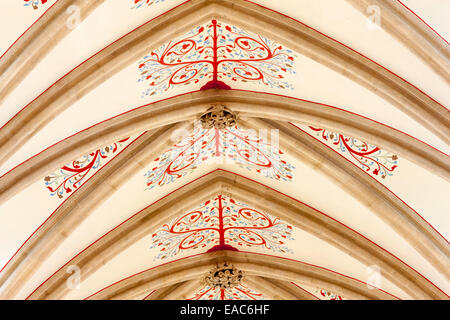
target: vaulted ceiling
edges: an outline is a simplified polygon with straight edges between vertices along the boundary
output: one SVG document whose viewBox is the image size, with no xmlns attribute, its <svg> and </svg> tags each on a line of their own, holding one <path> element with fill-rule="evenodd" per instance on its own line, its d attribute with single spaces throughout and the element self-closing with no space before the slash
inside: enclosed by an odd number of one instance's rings
<svg viewBox="0 0 450 320">
<path fill-rule="evenodd" d="M 449 238 L 450 122 L 450 46 L 449 1 L 440 0 L 430 5 L 426 0 L 122 0 L 24 0 L 6 0 L 0 12 L 0 207 L 0 299 L 333 299 L 449 299 L 450 287 Z"/>
</svg>

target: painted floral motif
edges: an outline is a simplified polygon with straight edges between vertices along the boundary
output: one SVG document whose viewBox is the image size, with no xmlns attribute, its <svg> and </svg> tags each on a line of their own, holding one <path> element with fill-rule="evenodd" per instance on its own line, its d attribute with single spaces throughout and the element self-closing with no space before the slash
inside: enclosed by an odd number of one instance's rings
<svg viewBox="0 0 450 320">
<path fill-rule="evenodd" d="M 203 88 L 231 88 L 222 81 L 256 82 L 272 87 L 292 89 L 292 85 L 285 81 L 285 74 L 296 74 L 293 68 L 294 56 L 292 51 L 274 43 L 270 40 L 258 35 L 253 35 L 236 27 L 212 19 L 212 22 L 198 27 L 177 41 L 172 41 L 147 55 L 139 63 L 140 77 L 139 82 L 144 82 L 148 84 L 148 88 L 144 91 L 144 95 L 152 95 L 166 91 L 173 86 L 186 85 L 192 83 L 198 83 L 202 80 L 210 80 Z"/>
<path fill-rule="evenodd" d="M 318 134 L 316 135 L 334 146 L 335 149 L 347 155 L 351 156 L 351 158 L 357 161 L 364 170 L 376 176 L 378 176 L 384 179 L 388 176 L 392 176 L 394 171 L 397 167 L 398 161 L 398 156 L 383 150 L 375 146 L 359 140 L 355 138 L 345 136 L 341 134 L 329 131 L 325 129 L 310 127 L 309 128 Z"/>
<path fill-rule="evenodd" d="M 220 158 L 237 164 L 249 170 L 254 170 L 258 173 L 262 174 L 266 177 L 278 180 L 291 181 L 293 177 L 293 173 L 294 166 L 281 159 L 282 151 L 267 143 L 264 139 L 257 136 L 256 132 L 248 130 L 243 130 L 236 126 L 220 130 L 215 128 L 209 129 L 196 128 L 192 134 L 176 144 L 162 155 L 154 160 L 158 164 L 146 173 L 148 189 L 152 189 L 157 185 L 161 186 L 172 182 L 194 171 L 203 162 L 216 158 Z"/>
<path fill-rule="evenodd" d="M 226 289 L 221 289 L 220 287 L 214 288 L 207 285 L 205 286 L 191 298 L 186 299 L 189 300 L 264 300 L 263 295 L 252 290 L 241 284 L 238 286 Z"/>
<path fill-rule="evenodd" d="M 321 289 L 317 289 L 316 292 L 316 293 L 322 301 L 323 300 L 346 300 L 341 296 L 325 290 Z"/>
<path fill-rule="evenodd" d="M 24 6 L 29 6 L 33 7 L 34 10 L 38 9 L 40 4 L 44 4 L 49 0 L 24 0 Z"/>
<path fill-rule="evenodd" d="M 130 139 L 126 138 L 110 145 L 105 146 L 78 159 L 69 164 L 66 165 L 59 170 L 45 177 L 44 181 L 47 188 L 51 192 L 51 196 L 56 196 L 61 199 L 66 195 L 69 194 L 82 185 L 87 179 L 87 177 L 92 175 L 97 170 L 104 165 L 106 159 L 110 158 L 123 148 L 125 143 Z"/>
<path fill-rule="evenodd" d="M 133 9 L 137 9 L 145 5 L 150 6 L 154 4 L 156 4 L 164 2 L 166 0 L 132 0 L 132 1 L 134 4 L 132 8 Z"/>
<path fill-rule="evenodd" d="M 205 249 L 210 248 L 208 252 L 219 250 L 237 250 L 235 246 L 240 247 L 255 247 L 264 248 L 276 252 L 293 252 L 286 245 L 287 240 L 294 240 L 292 233 L 293 228 L 278 219 L 242 204 L 228 197 L 218 195 L 215 199 L 206 201 L 202 206 L 164 225 L 152 235 L 152 248 L 160 248 L 160 252 L 154 259 L 163 259 L 174 256 L 183 251 L 191 249 Z"/>
</svg>

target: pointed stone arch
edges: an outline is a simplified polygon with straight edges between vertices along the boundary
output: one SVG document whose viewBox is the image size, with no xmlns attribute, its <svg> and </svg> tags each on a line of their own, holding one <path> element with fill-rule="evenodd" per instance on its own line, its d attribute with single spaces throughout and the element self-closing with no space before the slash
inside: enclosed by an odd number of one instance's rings
<svg viewBox="0 0 450 320">
<path fill-rule="evenodd" d="M 156 123 L 155 128 L 142 137 L 119 157 L 115 159 L 55 211 L 47 221 L 27 241 L 4 268 L 0 276 L 0 284 L 9 280 L 8 291 L 12 295 L 25 278 L 30 276 L 29 269 L 35 268 L 49 251 L 49 247 L 43 245 L 45 239 L 52 244 L 52 248 L 56 248 L 84 217 L 90 214 L 95 206 L 102 202 L 102 198 L 113 192 L 110 180 L 116 189 L 124 181 L 118 177 L 122 176 L 120 168 L 125 168 L 128 175 L 140 166 L 131 164 L 142 149 L 146 158 L 158 156 L 162 152 L 161 141 L 169 141 L 169 135 L 176 127 L 183 126 L 183 121 L 176 125 L 172 123 L 190 118 L 194 119 L 206 110 L 212 102 L 222 102 L 232 105 L 239 110 L 241 115 L 250 119 L 251 126 L 273 126 L 281 132 L 281 141 L 294 156 L 308 159 L 315 166 L 319 165 L 323 172 L 337 181 L 347 181 L 342 186 L 375 211 L 408 241 L 414 245 L 436 268 L 446 274 L 448 269 L 445 258 L 448 254 L 448 243 L 414 211 L 378 182 L 367 175 L 360 169 L 349 163 L 300 131 L 292 125 L 272 120 L 252 120 L 254 116 L 266 115 L 267 118 L 279 118 L 278 113 L 282 114 L 282 120 L 317 121 L 327 124 L 338 123 L 336 119 L 341 119 L 342 126 L 369 136 L 373 132 L 379 134 L 377 138 L 391 144 L 404 142 L 404 146 L 417 142 L 408 136 L 401 140 L 387 141 L 394 137 L 395 131 L 380 125 L 378 129 L 371 121 L 334 108 L 295 99 L 256 93 L 234 91 L 224 94 L 219 89 L 206 92 L 199 92 L 170 99 L 132 111 L 117 118 L 108 120 L 81 133 L 30 160 L 36 164 L 16 168 L 23 171 L 16 175 L 14 171 L 1 179 L 0 186 L 7 183 L 9 178 L 17 184 L 11 188 L 24 187 L 20 182 L 20 173 L 28 179 L 41 178 L 47 173 L 43 169 L 50 171 L 50 163 L 63 163 L 61 158 L 78 153 L 89 145 L 91 149 L 111 139 L 126 136 L 132 130 L 139 131 L 153 126 L 147 123 Z M 251 105 L 259 106 L 258 114 L 252 111 Z M 47 166 L 36 165 L 41 161 L 45 161 Z M 270 105 L 267 110 L 263 104 Z M 167 127 L 159 127 L 167 123 Z M 301 148 L 302 154 L 297 153 Z M 37 167 L 36 171 L 29 170 Z"/>
<path fill-rule="evenodd" d="M 378 289 L 370 290 L 365 283 L 320 267 L 289 259 L 270 256 L 255 253 L 245 252 L 217 251 L 219 252 L 207 253 L 178 260 L 147 270 L 121 280 L 88 297 L 88 300 L 129 299 L 151 290 L 201 278 L 216 264 L 226 262 L 233 265 L 244 272 L 244 281 L 247 274 L 251 281 L 254 276 L 258 279 L 266 278 L 270 281 L 263 279 L 263 283 L 276 284 L 284 297 L 292 299 L 292 295 L 305 299 L 313 299 L 300 291 L 290 288 L 290 293 L 287 292 L 285 283 L 295 282 L 300 284 L 315 285 L 328 288 L 351 299 L 361 300 L 366 299 L 397 300 L 395 296 Z"/>
<path fill-rule="evenodd" d="M 245 28 L 253 32 L 264 34 L 278 42 L 346 76 L 377 94 L 419 122 L 443 140 L 449 143 L 450 123 L 447 109 L 418 89 L 381 66 L 346 46 L 299 22 L 253 3 L 242 0 L 192 0 L 181 5 L 139 27 L 113 43 L 71 71 L 29 104 L 0 129 L 0 163 L 4 162 L 14 153 L 16 148 L 39 131 L 49 121 L 106 79 L 143 55 L 150 41 L 155 47 L 175 37 L 179 30 L 187 30 L 209 19 L 218 18 Z"/>
<path fill-rule="evenodd" d="M 329 243 L 363 263 L 368 265 L 377 264 L 381 268 L 383 276 L 403 290 L 412 297 L 422 299 L 444 299 L 448 298 L 442 291 L 406 264 L 368 239 L 337 221 L 307 205 L 254 181 L 224 170 L 217 170 L 186 185 L 156 202 L 134 215 L 93 243 L 69 261 L 44 282 L 29 297 L 33 299 L 61 299 L 67 291 L 65 284 L 68 275 L 63 268 L 67 265 L 76 265 L 83 269 L 83 275 L 87 277 L 117 254 L 152 230 L 179 214 L 187 212 L 198 204 L 208 200 L 211 196 L 223 193 L 234 195 L 240 200 L 245 202 L 249 205 L 266 212 L 273 212 L 281 219 L 293 226 L 301 229 Z"/>
</svg>

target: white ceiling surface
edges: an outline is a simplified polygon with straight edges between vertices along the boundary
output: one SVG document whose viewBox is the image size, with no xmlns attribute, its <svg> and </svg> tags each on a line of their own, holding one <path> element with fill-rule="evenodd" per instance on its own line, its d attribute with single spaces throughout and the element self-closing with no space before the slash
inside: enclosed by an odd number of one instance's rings
<svg viewBox="0 0 450 320">
<path fill-rule="evenodd" d="M 449 211 L 449 202 L 441 200 L 447 198 L 446 193 L 448 182 L 408 161 L 400 157 L 399 164 L 392 176 L 382 179 L 378 178 L 379 181 L 405 201 L 441 233 L 447 239 L 449 235 L 449 221 L 448 216 L 442 213 Z M 55 197 L 51 197 L 44 185 L 43 177 L 41 179 L 5 203 L 0 206 L 0 212 L 15 212 L 14 216 L 5 214 L 6 221 L 3 232 L 4 238 L 1 242 L 2 250 L 1 261 L 6 262 L 27 238 L 47 217 L 62 201 Z M 335 194 L 339 187 L 329 183 L 322 185 L 317 183 L 318 190 L 323 190 L 315 194 L 311 194 L 308 203 L 315 203 L 316 208 L 321 208 L 324 199 L 323 194 L 326 189 L 328 207 L 324 207 L 324 212 L 331 212 L 343 205 L 339 203 L 332 205 L 328 202 L 331 195 L 336 196 L 338 202 L 340 198 Z M 136 180 L 132 180 L 126 185 L 125 190 L 134 190 L 138 192 L 143 187 L 145 170 L 136 176 Z M 132 201 L 134 211 L 138 211 L 148 200 L 148 191 L 143 193 L 141 206 L 136 206 L 137 202 Z M 369 224 L 368 228 L 357 229 L 364 234 L 372 230 Z M 22 227 L 18 231 L 9 227 L 21 223 Z M 307 132 L 312 133 L 306 126 L 299 124 L 297 125 Z M 359 207 L 353 211 L 348 208 L 347 212 L 359 212 Z M 304 194 L 300 192 L 296 195 L 303 199 Z M 139 193 L 135 193 L 131 199 L 136 199 Z M 104 231 L 104 226 L 99 224 L 100 231 Z M 297 161 L 291 160 L 297 166 L 301 164 Z M 306 181 L 317 181 L 316 177 Z M 116 197 L 117 201 L 122 201 L 122 197 Z M 340 190 L 339 195 L 344 196 L 344 192 Z M 34 201 L 22 201 L 25 199 L 34 199 Z M 352 223 L 352 217 L 346 221 Z M 336 215 L 341 220 L 342 216 Z M 402 255 L 401 250 L 397 254 Z M 149 164 L 148 168 L 154 167 Z M 31 219 L 26 218 L 31 215 Z M 373 236 L 378 236 L 375 232 Z"/>
<path fill-rule="evenodd" d="M 58 0 L 50 0 L 38 10 L 34 10 L 32 7 L 24 6 L 24 0 L 2 0 L 2 7 L 0 13 L 0 56 L 2 56 L 7 50 L 30 26 L 49 8 Z"/>
<path fill-rule="evenodd" d="M 254 173 L 231 164 L 221 165 L 226 169 L 247 176 L 308 204 L 343 223 L 349 227 L 361 233 L 379 245 L 400 258 L 445 290 L 449 290 L 446 279 L 438 272 L 403 239 L 366 207 L 347 194 L 337 185 L 319 171 L 301 163 L 286 154 L 284 159 L 297 167 L 294 171 L 294 179 L 297 183 L 282 182 L 265 178 L 263 175 Z M 24 288 L 21 293 L 21 297 L 25 296 L 61 266 L 91 243 L 137 212 L 184 184 L 213 170 L 215 166 L 205 164 L 198 167 L 195 172 L 178 180 L 171 184 L 145 191 L 145 172 L 155 166 L 149 163 L 145 169 L 140 170 L 103 203 L 98 206 L 92 213 L 67 239 L 60 247 L 53 251 L 51 255 Z M 336 259 L 329 259 L 325 261 L 307 260 L 318 256 L 304 255 L 298 259 L 321 265 L 328 264 L 334 270 L 342 267 L 340 260 Z M 143 254 L 135 256 L 135 263 L 139 264 L 143 258 Z M 354 270 L 350 268 L 345 270 L 344 274 L 353 274 Z M 301 247 L 306 243 L 296 242 L 296 246 Z M 309 183 L 298 183 L 303 180 Z M 271 214 L 276 217 L 276 212 Z M 149 230 L 150 235 L 154 230 Z"/>
<path fill-rule="evenodd" d="M 37 134 L 26 142 L 0 169 L 0 175 L 5 173 L 42 150 L 67 137 L 101 121 L 143 105 L 183 93 L 194 91 L 199 89 L 203 83 L 192 85 L 173 87 L 166 92 L 143 98 L 142 93 L 146 88 L 145 84 L 137 82 L 139 73 L 136 62 L 113 76 L 86 95 L 54 119 Z M 424 141 L 445 152 L 450 152 L 450 147 L 415 121 L 381 98 L 343 76 L 305 57 L 299 55 L 296 59 L 296 74 L 286 76 L 286 80 L 293 84 L 295 90 L 271 88 L 260 84 L 238 83 L 232 83 L 233 87 L 237 89 L 250 90 L 275 93 L 332 105 L 370 118 L 408 133 Z"/>
<path fill-rule="evenodd" d="M 450 40 L 450 26 L 448 22 L 449 18 L 450 6 L 450 1 L 446 0 L 400 0 L 405 5 L 417 15 L 426 23 L 438 33 L 443 38 L 448 41 Z"/>
<path fill-rule="evenodd" d="M 113 283 L 129 276 L 156 266 L 160 264 L 168 262 L 202 252 L 192 250 L 163 261 L 155 261 L 154 258 L 158 253 L 158 249 L 148 249 L 152 243 L 151 238 L 151 231 L 149 235 L 138 241 L 100 268 L 94 274 L 83 280 L 79 289 L 70 291 L 63 299 L 82 299 Z M 367 281 L 367 267 L 356 260 L 317 238 L 301 230 L 295 228 L 293 234 L 295 241 L 287 241 L 288 245 L 295 247 L 294 252 L 287 254 L 276 253 L 270 252 L 256 248 L 239 248 L 243 251 L 260 253 L 283 257 L 317 265 L 359 279 L 363 281 Z M 385 279 L 383 279 L 381 288 L 393 294 L 407 299 L 409 296 Z M 137 262 L 135 258 L 137 256 L 141 257 Z M 339 266 L 334 262 L 339 260 Z M 143 256 L 142 252 L 147 252 Z"/>
<path fill-rule="evenodd" d="M 321 300 L 329 300 L 320 295 L 320 290 L 324 290 L 330 293 L 331 294 L 335 294 L 335 293 L 331 291 L 327 291 L 326 289 L 308 285 L 300 284 L 297 283 L 296 285 L 298 286 L 302 289 L 308 292 Z M 346 297 L 341 295 L 342 299 L 346 299 Z"/>
<path fill-rule="evenodd" d="M 70 196 L 66 194 L 63 199 L 59 199 L 56 195 L 51 197 L 51 193 L 47 188 L 43 177 L 23 190 L 8 201 L 4 203 L 0 204 L 0 215 L 2 222 L 0 225 L 0 270 L 13 255 L 36 229 Z M 115 155 L 118 154 L 137 137 L 133 136 L 119 148 Z M 85 176 L 83 184 L 100 169 L 92 170 Z M 115 157 L 111 156 L 102 160 L 103 167 Z"/>
<path fill-rule="evenodd" d="M 350 46 L 404 77 L 446 106 L 450 106 L 449 85 L 400 43 L 382 30 L 367 28 L 365 17 L 343 0 L 284 0 L 280 1 L 258 0 L 256 2 L 287 14 Z M 183 1 L 167 0 L 157 5 L 131 10 L 129 2 L 107 0 L 80 25 L 51 51 L 1 105 L 0 126 L 55 81 L 85 59 L 132 29 Z M 261 175 L 227 164 L 224 168 L 243 174 L 307 203 L 363 234 L 413 267 L 448 293 L 450 289 L 447 279 L 436 270 L 402 238 L 371 211 L 345 192 L 336 184 L 318 171 L 287 155 L 286 159 L 296 166 L 294 184 L 266 179 Z M 297 75 L 288 77 L 295 87 L 295 91 L 275 89 L 259 85 L 232 83 L 234 88 L 276 93 L 333 105 L 368 117 L 408 133 L 449 154 L 450 147 L 409 117 L 361 86 L 305 57 L 299 55 L 296 60 Z M 163 94 L 142 98 L 143 85 L 137 83 L 139 73 L 137 62 L 113 76 L 56 118 L 34 137 L 24 144 L 12 158 L 0 168 L 0 175 L 47 147 L 89 126 L 138 106 L 182 93 L 199 89 L 200 85 L 174 88 Z M 89 244 L 130 216 L 179 186 L 214 169 L 211 165 L 202 165 L 193 173 L 169 185 L 145 191 L 145 172 L 152 167 L 149 163 L 147 170 L 140 170 L 92 213 L 44 263 L 22 289 L 18 297 L 24 298 L 58 268 Z M 449 211 L 450 203 L 447 199 L 448 182 L 402 157 L 392 177 L 380 181 L 418 212 L 442 234 L 448 238 L 450 231 Z M 50 197 L 42 179 L 0 206 L 0 215 L 4 220 L 0 227 L 0 268 L 4 265 L 23 242 L 53 211 L 61 202 L 55 197 Z M 82 298 L 121 278 L 155 265 L 148 239 L 141 239 L 85 280 L 80 290 L 72 291 L 66 298 Z M 366 281 L 366 268 L 345 254 L 300 230 L 296 230 L 296 238 L 303 240 L 295 243 L 295 259 L 323 266 Z M 0 52 L 4 51 L 54 0 L 37 10 L 17 6 L 17 0 L 7 0 L 7 11 L 0 12 Z M 428 5 L 430 0 L 402 0 L 444 36 L 448 36 L 450 24 L 444 13 L 450 11 L 450 0 L 435 0 L 439 5 Z M 388 291 L 406 298 L 404 293 L 388 282 L 384 282 Z"/>
<path fill-rule="evenodd" d="M 448 84 L 426 64 L 395 38 L 381 28 L 376 28 L 371 25 L 369 19 L 359 11 L 351 6 L 346 0 L 284 0 L 280 1 L 262 0 L 253 1 L 285 14 L 315 29 L 361 53 L 417 86 L 448 108 L 450 104 L 450 98 L 448 94 Z M 450 8 L 448 1 L 441 7 L 435 4 L 431 6 L 428 1 L 429 12 L 450 12 L 444 8 Z M 446 31 L 450 29 L 450 24 L 446 21 Z M 299 8 L 294 10 L 291 8 Z"/>
<path fill-rule="evenodd" d="M 0 119 L 3 123 L 41 92 L 76 65 L 111 42 L 149 19 L 143 12 L 152 12 L 151 18 L 168 9 L 169 1 L 136 10 L 132 10 L 127 6 L 105 2 L 74 31 L 68 36 L 45 58 L 39 64 L 3 104 Z M 378 96 L 343 76 L 305 57 L 299 55 L 296 59 L 296 74 L 287 78 L 296 90 L 273 89 L 265 86 L 244 83 L 233 83 L 232 87 L 281 94 L 332 105 L 367 117 L 412 135 L 446 153 L 450 154 L 450 146 L 409 117 Z M 136 107 L 181 93 L 199 89 L 200 85 L 186 86 L 170 89 L 166 93 L 143 98 L 141 94 L 145 87 L 142 83 L 137 83 L 139 73 L 136 62 L 113 76 L 77 102 L 47 125 L 43 130 L 20 148 L 0 169 L 0 176 L 43 149 L 87 127 Z M 385 59 L 379 62 L 388 67 L 399 68 L 398 72 L 403 76 L 408 75 L 408 80 L 420 79 L 420 88 L 427 86 L 439 93 L 435 95 L 442 104 L 448 105 L 448 84 L 427 67 L 404 47 L 382 30 L 365 28 L 355 28 L 355 24 L 366 24 L 366 19 L 343 0 L 339 10 L 329 5 L 336 5 L 342 1 L 320 0 L 303 4 L 309 10 L 299 10 L 304 16 L 295 17 L 351 46 L 376 59 Z M 342 13 L 337 21 L 332 20 L 336 15 L 329 13 L 330 9 L 335 9 Z M 362 30 L 376 34 L 375 38 L 368 41 Z M 280 12 L 291 0 L 276 3 Z M 115 24 L 121 12 L 127 16 L 120 19 L 128 24 Z M 360 33 L 349 32 L 350 28 L 360 30 Z M 311 10 L 318 14 L 305 14 Z M 385 55 L 387 46 L 390 54 Z M 149 51 L 154 48 L 149 43 Z M 135 19 L 135 15 L 141 19 Z"/>
<path fill-rule="evenodd" d="M 398 162 L 398 167 L 393 171 L 393 175 L 389 176 L 384 179 L 379 176 L 369 173 L 369 175 L 373 177 L 404 201 L 440 232 L 446 239 L 450 238 L 450 217 L 445 213 L 450 212 L 450 201 L 441 201 L 447 198 L 449 184 L 447 180 L 424 169 L 410 161 L 400 156 Z M 297 124 L 297 126 L 321 142 L 325 143 L 334 150 L 333 141 L 327 142 L 316 136 L 314 131 L 310 130 L 307 125 Z M 338 152 L 361 168 L 359 163 L 347 153 Z"/>
</svg>

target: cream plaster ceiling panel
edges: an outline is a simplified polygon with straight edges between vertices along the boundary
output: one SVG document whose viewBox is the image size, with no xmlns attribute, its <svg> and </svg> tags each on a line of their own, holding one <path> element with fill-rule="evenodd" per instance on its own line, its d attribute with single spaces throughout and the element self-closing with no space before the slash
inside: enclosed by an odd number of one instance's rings
<svg viewBox="0 0 450 320">
<path fill-rule="evenodd" d="M 101 121 L 146 104 L 187 92 L 197 90 L 201 87 L 197 84 L 174 86 L 165 92 L 148 97 L 141 94 L 148 86 L 137 82 L 139 75 L 137 62 L 113 76 L 78 101 L 67 110 L 58 116 L 21 148 L 2 166 L 0 173 L 6 173 L 15 166 L 42 150 L 65 138 Z M 409 117 L 382 99 L 346 78 L 318 64 L 307 58 L 298 57 L 296 64 L 296 75 L 286 75 L 288 81 L 296 90 L 271 88 L 260 84 L 252 85 L 232 82 L 233 87 L 240 89 L 270 92 L 327 104 L 367 117 L 410 134 L 447 153 L 449 149 L 447 145 Z"/>
<path fill-rule="evenodd" d="M 328 104 L 354 112 L 404 131 L 448 153 L 448 145 L 417 124 L 417 122 L 393 108 L 390 104 L 342 76 L 337 74 L 305 57 L 292 54 L 297 57 L 294 70 L 297 75 L 283 74 L 290 88 L 281 90 L 274 88 L 265 88 L 265 91 L 291 96 Z M 67 113 L 65 117 L 61 115 L 53 121 L 53 126 L 49 125 L 42 135 L 53 139 L 49 145 L 67 136 L 67 131 L 58 135 L 60 125 L 75 119 L 81 122 L 78 128 L 84 128 L 104 119 L 138 106 L 157 100 L 157 98 L 139 100 L 139 94 L 135 91 L 145 87 L 142 83 L 136 87 L 137 72 L 135 63 L 112 78 L 117 80 L 103 84 L 96 90 L 71 107 L 72 113 Z M 5 104 L 4 121 L 8 120 L 14 113 L 22 107 L 18 102 L 28 88 L 35 88 L 34 83 L 46 83 L 47 87 L 53 81 L 42 81 L 42 74 L 48 74 L 47 70 L 55 68 L 55 61 L 61 60 L 60 65 L 67 66 L 67 53 L 60 52 L 56 49 L 66 50 L 71 36 L 77 35 L 75 30 L 53 50 L 52 55 L 44 59 L 38 67 L 40 71 L 35 73 L 35 79 L 30 75 L 27 79 L 31 79 L 29 83 L 23 82 L 16 98 L 12 94 Z M 22 162 L 47 145 L 41 145 L 35 141 L 29 141 L 33 147 L 23 155 L 19 152 L 15 157 L 10 159 L 3 169 L 5 173 L 15 165 Z M 231 83 L 236 88 L 260 91 L 262 87 L 251 82 L 243 83 Z M 92 110 L 92 105 L 99 106 L 95 109 L 105 109 L 106 113 L 96 112 L 97 117 L 92 117 L 92 112 L 85 111 L 86 107 Z M 189 91 L 190 86 L 183 86 L 183 89 L 170 87 L 171 94 Z M 433 88 L 439 88 L 437 79 L 429 79 L 423 83 L 433 83 Z M 448 91 L 448 84 L 444 82 L 439 90 L 446 97 L 444 93 Z M 430 74 L 430 72 L 421 71 L 417 68 L 408 68 L 408 70 L 414 70 L 421 74 Z M 98 23 L 100 18 L 94 19 L 95 13 L 90 16 L 92 23 Z M 29 101 L 46 87 L 30 95 Z M 70 42 L 77 45 L 80 41 L 80 36 Z M 418 66 L 416 62 L 406 62 L 407 66 L 413 65 Z M 75 127 L 71 126 L 72 134 L 78 131 Z M 74 66 L 84 60 L 77 59 L 76 63 L 70 64 Z M 86 115 L 89 120 L 81 123 Z M 402 59 L 397 59 L 405 62 L 405 57 L 402 53 Z M 38 135 L 35 139 L 41 141 L 42 137 Z M 331 4 L 322 4 L 322 9 Z M 84 57 L 91 56 L 83 51 Z M 108 6 L 108 10 L 113 10 L 113 6 Z M 95 12 L 99 12 L 103 7 L 99 7 Z M 61 71 L 62 75 L 70 69 Z M 138 10 L 129 10 L 141 12 L 142 8 Z M 120 97 L 115 96 L 113 92 L 117 93 Z M 446 101 L 440 100 L 445 106 Z M 123 90 L 112 89 L 118 87 Z M 366 91 L 367 95 L 360 95 Z M 99 31 L 104 29 L 97 27 Z M 12 112 L 8 113 L 9 108 Z"/>
<path fill-rule="evenodd" d="M 345 0 L 318 0 L 314 1 L 304 0 L 286 0 L 273 2 L 269 0 L 258 0 L 254 2 L 285 14 L 339 41 L 373 60 L 422 89 L 448 108 L 450 101 L 447 93 L 449 84 L 416 56 L 406 47 L 381 28 L 374 26 L 370 17 L 373 13 L 368 9 L 365 15 L 355 9 Z M 446 1 L 439 1 L 439 4 L 434 4 L 428 8 L 432 7 L 434 11 L 448 12 L 448 3 L 440 3 Z M 381 10 L 381 22 L 384 14 Z M 436 11 L 436 6 L 442 9 Z M 298 10 L 291 10 L 294 6 Z"/>
<path fill-rule="evenodd" d="M 71 0 L 86 11 L 77 21 L 77 8 L 55 0 L 7 0 L 0 14 L 0 55 L 0 81 L 0 198 L 0 299 L 77 299 L 105 297 L 138 299 L 177 298 L 207 298 L 264 299 L 297 297 L 302 299 L 341 300 L 363 297 L 389 299 L 449 299 L 448 262 L 450 228 L 448 116 L 449 96 L 448 59 L 449 1 L 404 0 L 381 4 L 380 27 L 371 22 L 378 6 L 363 10 L 370 0 L 222 0 L 99 1 L 94 4 Z M 249 272 L 235 291 L 209 288 L 201 280 L 219 262 L 233 261 Z M 81 285 L 75 289 L 69 284 L 70 275 L 80 265 Z M 380 290 L 368 288 L 374 271 L 381 274 Z M 114 291 L 124 283 L 131 284 L 127 291 Z M 139 279 L 158 286 L 146 288 Z"/>
<path fill-rule="evenodd" d="M 178 0 L 169 0 L 149 7 L 145 6 L 133 8 L 133 1 L 110 1 L 106 0 L 84 20 L 79 24 L 50 51 L 48 55 L 44 56 L 37 65 L 17 88 L 2 103 L 3 110 L 0 116 L 0 124 L 2 125 L 37 96 L 59 79 L 90 57 L 127 33 L 148 21 L 172 8 L 172 7 L 185 1 Z M 114 23 L 120 19 L 121 23 Z M 13 3 L 14 0 L 7 0 Z M 72 15 L 67 14 L 68 18 Z"/>
<path fill-rule="evenodd" d="M 2 10 L 1 14 L 2 18 L 0 22 L 0 51 L 1 55 L 31 26 L 44 12 L 54 4 L 58 0 L 48 0 L 44 7 L 42 4 L 38 9 L 33 9 L 32 2 L 36 1 L 26 1 L 4 0 L 2 6 Z"/>
<path fill-rule="evenodd" d="M 134 274 L 153 267 L 160 263 L 158 259 L 155 259 L 159 252 L 158 248 L 148 249 L 152 243 L 151 231 L 149 235 L 140 240 L 99 269 L 92 275 L 86 279 L 78 290 L 72 290 L 64 299 L 76 299 L 85 298 L 108 285 Z M 324 267 L 364 281 L 367 275 L 367 267 L 354 259 L 315 237 L 298 229 L 294 229 L 293 234 L 295 241 L 288 241 L 287 246 L 293 249 L 292 253 L 281 254 L 287 258 L 297 260 L 316 265 L 321 261 L 320 265 Z M 385 278 L 381 288 L 395 295 L 397 294 L 403 297 L 407 297 L 403 292 L 390 283 Z M 259 252 L 265 254 L 280 256 L 280 253 L 276 253 L 264 248 L 239 248 L 243 251 Z M 166 263 L 176 259 L 180 259 L 187 256 L 201 253 L 201 250 L 187 250 L 186 254 L 181 253 L 170 259 L 164 260 Z M 334 262 L 338 260 L 341 262 L 339 268 Z M 143 256 L 142 252 L 147 252 Z M 134 259 L 139 256 L 138 260 Z"/>
<path fill-rule="evenodd" d="M 87 181 L 98 170 L 105 165 L 124 149 L 137 137 L 135 136 L 124 141 L 111 144 L 94 151 L 88 155 L 82 157 L 67 165 L 68 170 L 63 168 L 49 173 L 44 177 L 27 188 L 15 197 L 0 206 L 0 213 L 4 220 L 0 227 L 0 238 L 1 248 L 0 265 L 3 267 L 12 256 L 28 238 L 73 192 Z"/>
<path fill-rule="evenodd" d="M 401 255 L 406 262 L 428 277 L 433 281 L 443 282 L 442 276 L 431 268 L 428 263 L 408 244 L 389 227 L 364 206 L 356 201 L 331 181 L 319 172 L 293 159 L 289 155 L 285 155 L 284 159 L 295 166 L 293 182 L 273 180 L 235 165 L 228 164 L 224 168 L 249 177 L 264 184 L 268 183 L 273 188 L 302 201 L 327 214 L 355 230 L 365 235 L 395 255 Z M 63 243 L 61 247 L 57 248 L 31 280 L 27 286 L 23 288 L 22 295 L 27 294 L 55 271 L 48 269 L 47 265 L 61 266 L 95 240 L 105 233 L 158 199 L 183 185 L 200 177 L 215 169 L 218 165 L 213 163 L 209 165 L 205 164 L 201 165 L 193 172 L 173 182 L 147 190 L 145 174 L 158 163 L 149 163 L 122 186 L 108 199 L 95 208 L 91 214 Z M 296 181 L 310 181 L 309 183 L 294 183 Z M 384 230 L 381 235 L 378 230 Z M 329 263 L 334 264 L 331 259 Z M 295 184 L 295 188 L 291 188 Z"/>
</svg>

